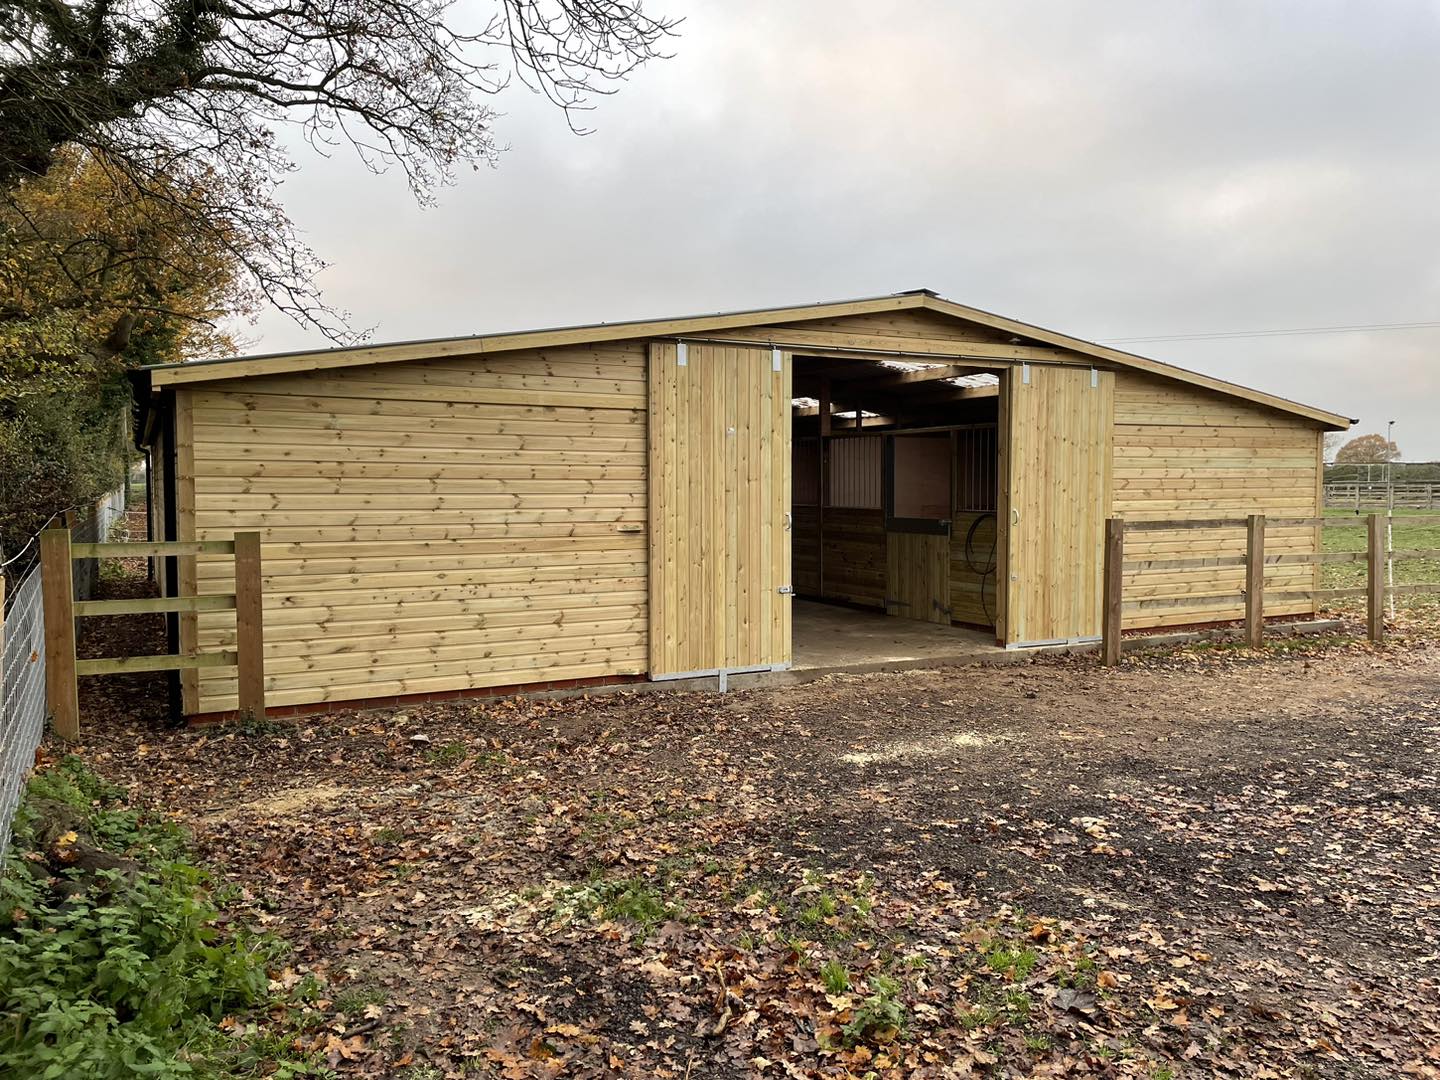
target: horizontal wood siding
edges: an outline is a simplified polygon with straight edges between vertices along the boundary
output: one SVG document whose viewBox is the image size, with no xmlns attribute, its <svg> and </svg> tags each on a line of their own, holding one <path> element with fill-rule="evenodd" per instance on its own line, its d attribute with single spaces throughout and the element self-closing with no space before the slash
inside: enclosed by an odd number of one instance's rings
<svg viewBox="0 0 1440 1080">
<path fill-rule="evenodd" d="M 236 529 L 262 530 L 267 700 L 279 706 L 644 672 L 647 652 L 646 366 L 643 344 L 625 343 L 263 377 L 220 383 L 192 391 L 196 538 L 228 538 Z M 199 712 L 235 708 L 234 673 L 205 671 L 199 677 Z M 201 592 L 231 591 L 230 559 L 201 556 L 197 572 Z M 233 647 L 233 617 L 201 615 L 198 642 L 206 649 Z"/>
<path fill-rule="evenodd" d="M 884 609 L 887 563 L 886 534 L 884 528 L 883 511 L 826 507 L 824 524 L 822 595 L 827 598 Z"/>
<path fill-rule="evenodd" d="M 1128 520 L 1231 518 L 1262 512 L 1270 517 L 1312 517 L 1322 512 L 1317 495 L 1319 460 L 1316 425 L 1236 398 L 1137 373 L 1119 372 L 1116 389 L 1113 485 L 1113 510 Z M 1153 607 L 1125 612 L 1125 628 L 1175 625 L 1243 618 L 1244 567 L 1139 570 L 1125 574 L 1124 600 L 1163 601 Z M 1125 539 L 1126 560 L 1244 555 L 1246 545 L 1244 528 L 1135 533 Z M 1318 549 L 1315 528 L 1270 528 L 1266 532 L 1266 554 L 1309 553 Z M 1293 564 L 1266 567 L 1266 592 L 1314 590 L 1316 568 Z M 1266 615 L 1301 614 L 1314 611 L 1314 600 L 1266 601 Z"/>
<path fill-rule="evenodd" d="M 815 506 L 797 505 L 793 511 L 792 580 L 796 593 L 803 596 L 817 596 L 820 591 L 820 566 L 819 555 L 820 535 L 819 509 Z"/>
</svg>

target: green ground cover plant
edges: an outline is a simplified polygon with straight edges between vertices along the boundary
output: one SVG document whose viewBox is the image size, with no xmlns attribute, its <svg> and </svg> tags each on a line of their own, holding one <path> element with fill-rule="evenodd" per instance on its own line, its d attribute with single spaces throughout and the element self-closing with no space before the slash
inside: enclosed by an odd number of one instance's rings
<svg viewBox="0 0 1440 1080">
<path fill-rule="evenodd" d="M 165 1078 L 323 1075 L 312 1063 L 289 1053 L 285 1037 L 249 1042 L 226 1033 L 237 1026 L 236 1015 L 283 1003 L 272 997 L 267 969 L 284 951 L 280 941 L 226 928 L 205 871 L 190 858 L 183 833 L 168 823 L 150 821 L 125 803 L 123 790 L 98 779 L 77 757 L 68 757 L 37 773 L 29 782 L 14 825 L 14 838 L 0 882 L 0 1074 L 48 1080 L 105 1080 L 140 1076 Z"/>
</svg>

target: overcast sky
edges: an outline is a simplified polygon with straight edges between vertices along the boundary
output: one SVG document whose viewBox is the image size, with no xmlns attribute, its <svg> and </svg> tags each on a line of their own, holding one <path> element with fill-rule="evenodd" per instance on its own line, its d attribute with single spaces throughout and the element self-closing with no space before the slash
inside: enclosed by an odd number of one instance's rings
<svg viewBox="0 0 1440 1080">
<path fill-rule="evenodd" d="M 284 204 L 331 268 L 321 277 L 328 299 L 382 341 L 855 297 L 925 287 L 964 303 L 1091 339 L 1440 320 L 1440 1 L 1194 0 L 848 2 L 844 0 L 650 0 L 650 9 L 686 17 L 673 59 L 644 69 L 587 117 L 596 133 L 576 138 L 555 109 L 517 86 L 499 99 L 498 137 L 510 147 L 496 169 L 467 174 L 430 209 L 417 209 L 399 176 L 372 177 L 348 156 L 307 157 L 283 190 Z M 1390 418 L 1407 460 L 1440 459 L 1440 328 L 1418 330 L 1134 344 L 1125 348 L 1361 418 L 1356 432 L 1381 430 Z M 246 330 L 253 352 L 324 344 L 275 314 Z"/>
</svg>

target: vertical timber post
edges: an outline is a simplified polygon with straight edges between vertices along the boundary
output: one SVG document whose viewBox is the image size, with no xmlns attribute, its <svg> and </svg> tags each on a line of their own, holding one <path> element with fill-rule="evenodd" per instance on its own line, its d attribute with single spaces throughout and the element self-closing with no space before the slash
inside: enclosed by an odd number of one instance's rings
<svg viewBox="0 0 1440 1080">
<path fill-rule="evenodd" d="M 73 599 L 74 589 L 70 532 L 68 528 L 42 530 L 40 541 L 47 697 L 55 732 L 68 742 L 79 738 L 79 720 Z"/>
<path fill-rule="evenodd" d="M 832 430 L 831 401 L 831 381 L 829 376 L 822 376 L 819 389 L 819 489 L 816 508 L 817 512 L 816 538 L 818 571 L 817 578 L 817 594 L 822 597 L 826 596 L 825 577 L 825 509 L 828 503 L 830 438 Z"/>
<path fill-rule="evenodd" d="M 1245 599 L 1246 641 L 1250 648 L 1260 648 L 1263 644 L 1264 622 L 1265 515 L 1248 515 L 1247 522 L 1247 539 L 1245 573 Z"/>
<path fill-rule="evenodd" d="M 1380 514 L 1370 514 L 1368 521 L 1367 609 L 1368 617 L 1368 634 L 1370 641 L 1377 643 L 1383 642 L 1385 635 L 1385 573 L 1386 567 L 1385 546 L 1385 517 Z"/>
<path fill-rule="evenodd" d="M 1102 663 L 1106 666 L 1118 666 L 1121 656 L 1121 637 L 1123 602 L 1124 519 L 1116 517 L 1106 518 L 1103 579 L 1102 644 Z"/>
<path fill-rule="evenodd" d="M 238 711 L 242 719 L 262 720 L 265 715 L 263 641 L 263 601 L 261 587 L 261 553 L 259 532 L 241 532 L 234 535 L 235 600 L 238 691 Z"/>
</svg>

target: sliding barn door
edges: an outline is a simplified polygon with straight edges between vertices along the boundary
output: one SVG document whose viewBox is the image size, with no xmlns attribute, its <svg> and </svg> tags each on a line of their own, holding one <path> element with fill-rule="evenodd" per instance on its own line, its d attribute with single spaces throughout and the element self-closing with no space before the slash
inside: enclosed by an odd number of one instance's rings
<svg viewBox="0 0 1440 1080">
<path fill-rule="evenodd" d="M 768 347 L 652 344 L 649 364 L 650 524 L 650 670 L 652 678 L 787 666 L 791 657 L 790 530 L 790 462 L 791 364 L 789 355 Z"/>
<path fill-rule="evenodd" d="M 1004 558 L 998 566 L 1009 572 L 1003 593 L 1003 642 L 1008 645 L 1029 645 L 1097 638 L 1101 630 L 1104 520 L 1109 510 L 1114 391 L 1114 373 L 1083 368 L 1027 366 L 1011 368 L 1003 381 L 1001 402 L 1002 506 L 1000 517 Z"/>
</svg>

